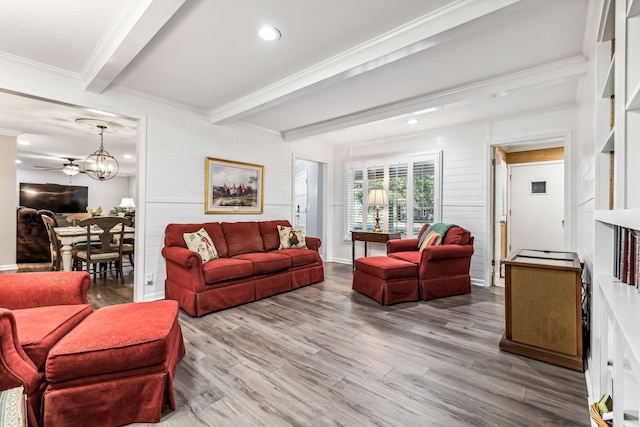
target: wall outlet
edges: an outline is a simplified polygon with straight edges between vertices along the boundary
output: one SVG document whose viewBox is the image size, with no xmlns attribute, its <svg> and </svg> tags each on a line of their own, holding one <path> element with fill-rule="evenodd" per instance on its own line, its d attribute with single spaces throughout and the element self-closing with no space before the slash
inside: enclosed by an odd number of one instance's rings
<svg viewBox="0 0 640 427">
<path fill-rule="evenodd" d="M 147 273 L 145 277 L 145 285 L 147 286 L 151 286 L 154 284 L 154 280 L 153 273 Z"/>
</svg>

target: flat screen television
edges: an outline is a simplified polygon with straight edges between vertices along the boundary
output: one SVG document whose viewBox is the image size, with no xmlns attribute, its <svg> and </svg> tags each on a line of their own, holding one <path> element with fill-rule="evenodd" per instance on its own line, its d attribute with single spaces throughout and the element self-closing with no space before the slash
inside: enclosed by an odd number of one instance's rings
<svg viewBox="0 0 640 427">
<path fill-rule="evenodd" d="M 47 209 L 57 213 L 76 213 L 85 212 L 88 205 L 88 187 L 84 186 L 79 186 L 52 184 L 42 184 L 20 183 L 20 190 L 19 201 L 20 205 L 37 209 Z"/>
</svg>

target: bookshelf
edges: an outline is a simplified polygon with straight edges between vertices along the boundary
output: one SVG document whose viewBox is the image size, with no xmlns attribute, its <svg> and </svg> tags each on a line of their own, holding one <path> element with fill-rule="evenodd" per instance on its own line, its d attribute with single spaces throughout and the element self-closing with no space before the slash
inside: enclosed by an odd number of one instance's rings
<svg viewBox="0 0 640 427">
<path fill-rule="evenodd" d="M 603 394 L 611 394 L 614 401 L 614 426 L 639 426 L 640 394 L 640 299 L 640 291 L 637 286 L 627 284 L 617 278 L 615 266 L 621 259 L 614 254 L 621 249 L 616 239 L 617 230 L 621 227 L 632 230 L 640 230 L 640 167 L 635 166 L 640 162 L 640 0 L 600 0 L 600 22 L 596 50 L 596 77 L 600 98 L 596 102 L 595 146 L 596 184 L 594 207 L 594 244 L 592 282 L 592 297 L 591 350 L 588 361 L 591 398 L 596 400 Z"/>
</svg>

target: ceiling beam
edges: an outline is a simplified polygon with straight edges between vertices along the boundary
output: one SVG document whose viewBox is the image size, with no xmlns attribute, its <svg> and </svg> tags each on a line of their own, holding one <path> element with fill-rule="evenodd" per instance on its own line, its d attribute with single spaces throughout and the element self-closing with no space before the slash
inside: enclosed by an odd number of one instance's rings
<svg viewBox="0 0 640 427">
<path fill-rule="evenodd" d="M 346 51 L 291 76 L 209 112 L 209 118 L 212 124 L 220 124 L 238 120 L 261 109 L 304 94 L 305 90 L 315 85 L 325 84 L 347 79 L 381 66 L 429 48 L 437 44 L 437 36 L 449 30 L 518 2 L 519 0 L 457 0 L 448 6 L 423 16 L 402 26 Z"/>
<path fill-rule="evenodd" d="M 95 93 L 102 93 L 143 49 L 180 8 L 187 0 L 127 0 L 112 23 L 108 31 L 93 52 L 81 72 L 81 79 L 85 90 Z"/>
<path fill-rule="evenodd" d="M 525 90 L 530 90 L 558 83 L 562 81 L 579 79 L 585 76 L 588 70 L 588 60 L 581 55 L 564 60 L 499 77 L 459 87 L 450 90 L 420 96 L 398 102 L 361 111 L 351 114 L 281 132 L 282 139 L 288 142 L 368 123 L 400 116 L 431 108 L 450 108 L 477 100 L 500 96 L 504 96 Z"/>
</svg>

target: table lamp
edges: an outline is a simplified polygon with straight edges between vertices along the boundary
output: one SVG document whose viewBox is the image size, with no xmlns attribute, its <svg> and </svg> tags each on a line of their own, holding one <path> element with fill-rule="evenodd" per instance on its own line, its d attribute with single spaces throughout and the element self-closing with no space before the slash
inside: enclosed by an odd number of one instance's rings
<svg viewBox="0 0 640 427">
<path fill-rule="evenodd" d="M 120 208 L 124 208 L 126 212 L 129 212 L 130 210 L 135 208 L 135 204 L 133 198 L 128 197 L 123 197 L 119 206 Z"/>
<path fill-rule="evenodd" d="M 375 205 L 375 225 L 374 232 L 380 232 L 382 231 L 380 227 L 379 206 L 388 204 L 388 197 L 386 191 L 383 189 L 373 189 L 369 191 L 367 202 L 368 205 Z"/>
</svg>

